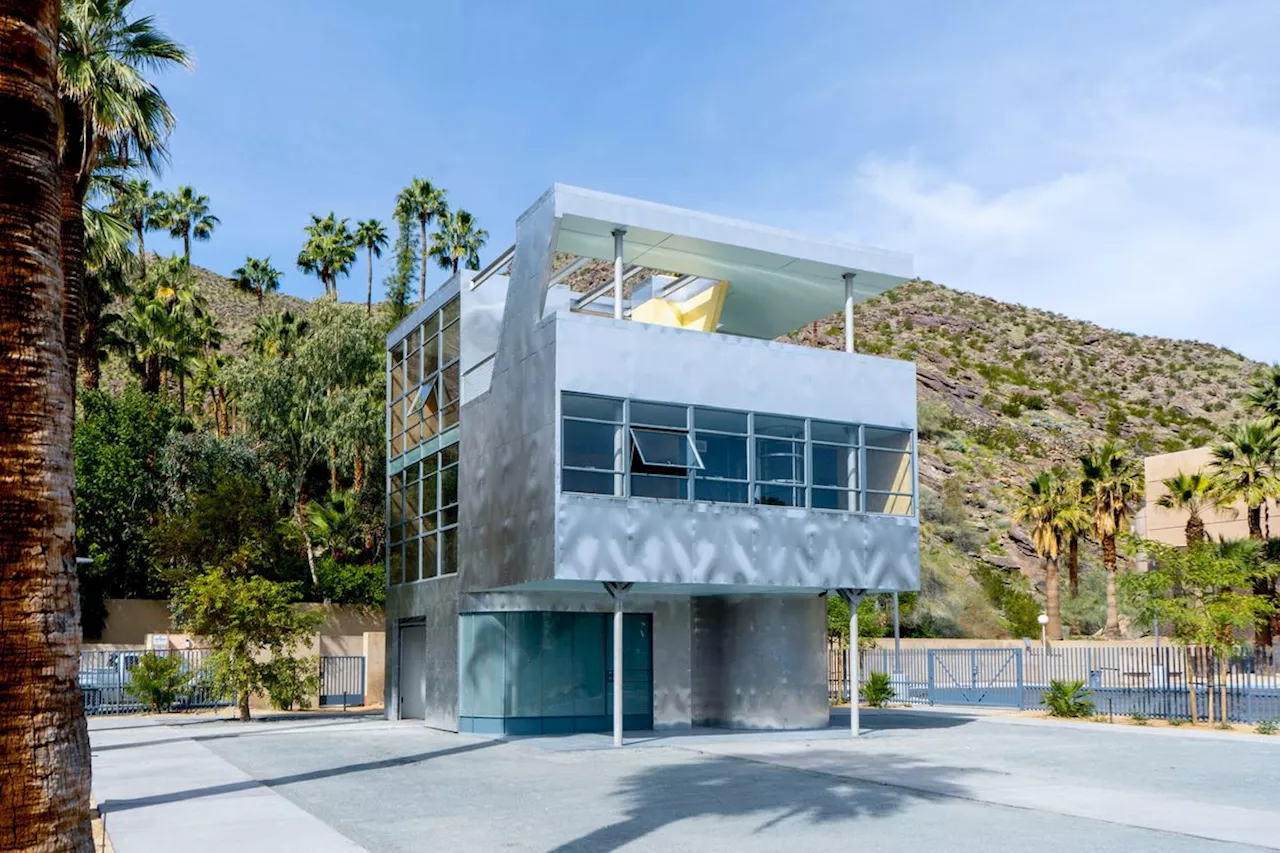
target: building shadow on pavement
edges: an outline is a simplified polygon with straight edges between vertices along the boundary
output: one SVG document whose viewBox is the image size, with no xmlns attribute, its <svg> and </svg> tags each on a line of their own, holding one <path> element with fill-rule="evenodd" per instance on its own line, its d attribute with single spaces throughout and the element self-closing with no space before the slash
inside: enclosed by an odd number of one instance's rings
<svg viewBox="0 0 1280 853">
<path fill-rule="evenodd" d="M 259 779 L 249 779 L 244 781 L 136 798 L 103 801 L 99 803 L 100 812 L 110 813 L 253 789 L 260 785 L 272 788 L 351 774 L 422 763 L 430 760 L 479 750 L 501 745 L 502 741 L 490 740 L 463 744 L 455 747 L 374 761 L 351 764 L 283 776 Z"/>
<path fill-rule="evenodd" d="M 863 731 L 948 729 L 978 722 L 979 717 L 961 712 L 952 712 L 925 710 L 863 709 L 860 713 L 860 724 Z M 849 725 L 849 708 L 833 708 L 831 712 L 831 726 L 847 729 Z"/>
<path fill-rule="evenodd" d="M 903 775 L 929 774 L 932 793 L 924 793 L 893 785 L 864 782 L 820 771 L 788 768 L 763 761 L 702 755 L 701 760 L 648 768 L 625 779 L 613 795 L 626 801 L 626 818 L 554 848 L 553 853 L 599 853 L 616 850 L 663 828 L 688 819 L 711 817 L 743 819 L 758 816 L 757 834 L 790 822 L 823 823 L 882 817 L 893 814 L 909 804 L 942 796 L 967 796 L 967 789 L 955 779 L 972 770 L 936 765 L 899 755 L 877 755 L 877 764 L 886 772 Z M 849 761 L 850 753 L 831 750 L 814 753 L 834 761 Z M 779 836 L 780 850 L 786 840 Z"/>
</svg>

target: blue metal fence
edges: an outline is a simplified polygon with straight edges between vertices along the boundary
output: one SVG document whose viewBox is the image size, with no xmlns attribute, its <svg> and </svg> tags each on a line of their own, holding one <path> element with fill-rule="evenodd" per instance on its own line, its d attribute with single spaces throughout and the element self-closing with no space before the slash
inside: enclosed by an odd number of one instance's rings
<svg viewBox="0 0 1280 853">
<path fill-rule="evenodd" d="M 130 693 L 129 687 L 137 661 L 149 650 L 143 649 L 81 651 L 78 680 L 82 691 L 86 715 L 106 715 L 138 712 L 144 710 L 142 703 Z M 160 653 L 182 658 L 184 672 L 188 674 L 190 679 L 174 705 L 175 710 L 218 707 L 231 704 L 230 699 L 218 691 L 211 674 L 204 664 L 208 652 L 200 648 Z"/>
<path fill-rule="evenodd" d="M 351 705 L 359 706 L 364 704 L 365 680 L 365 658 L 361 656 L 325 656 L 320 658 L 320 681 L 319 702 L 321 706 L 341 705 L 345 707 Z"/>
<path fill-rule="evenodd" d="M 1138 712 L 1152 718 L 1190 719 L 1193 693 L 1197 720 L 1205 720 L 1211 706 L 1217 719 L 1225 700 L 1229 720 L 1248 723 L 1280 719 L 1280 658 L 1275 649 L 1238 648 L 1222 660 L 1208 650 L 1168 646 L 1135 646 L 987 648 L 906 648 L 897 653 L 888 648 L 864 649 L 860 655 L 860 677 L 863 682 L 871 671 L 889 673 L 894 683 L 897 701 L 914 704 L 944 704 L 1036 708 L 1051 681 L 1083 681 L 1099 712 L 1125 715 Z M 830 694 L 833 701 L 847 701 L 846 648 L 831 646 L 829 664 Z"/>
</svg>

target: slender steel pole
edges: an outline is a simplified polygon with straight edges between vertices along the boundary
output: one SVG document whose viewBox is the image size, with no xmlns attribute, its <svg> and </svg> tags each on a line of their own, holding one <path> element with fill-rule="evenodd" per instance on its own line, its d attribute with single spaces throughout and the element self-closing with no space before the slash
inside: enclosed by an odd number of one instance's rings
<svg viewBox="0 0 1280 853">
<path fill-rule="evenodd" d="M 623 319 L 623 250 L 625 229 L 618 228 L 612 232 L 614 240 L 614 286 L 613 290 L 614 308 L 614 319 Z"/>
<path fill-rule="evenodd" d="M 845 303 L 844 307 L 845 321 L 845 352 L 854 353 L 854 297 L 853 282 L 855 277 L 855 273 L 844 273 L 843 278 L 845 285 Z"/>
<path fill-rule="evenodd" d="M 857 612 L 859 600 L 852 597 L 849 601 L 850 611 L 850 647 L 849 651 L 850 717 L 851 737 L 858 737 L 860 732 L 858 687 L 859 683 L 858 624 Z"/>
<path fill-rule="evenodd" d="M 899 606 L 899 591 L 892 592 L 893 604 L 894 649 L 894 673 L 901 673 L 900 658 L 900 629 Z"/>
<path fill-rule="evenodd" d="M 622 596 L 620 591 L 615 594 L 614 602 L 615 606 L 613 624 L 613 671 L 614 675 L 613 692 L 613 738 L 614 746 L 619 747 L 623 745 L 623 615 Z"/>
</svg>

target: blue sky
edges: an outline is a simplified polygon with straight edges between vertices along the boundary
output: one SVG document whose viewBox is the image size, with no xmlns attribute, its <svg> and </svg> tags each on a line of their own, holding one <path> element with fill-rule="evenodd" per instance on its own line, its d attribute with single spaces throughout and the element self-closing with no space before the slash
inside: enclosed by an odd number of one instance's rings
<svg viewBox="0 0 1280 853">
<path fill-rule="evenodd" d="M 451 204 L 469 209 L 492 234 L 487 258 L 510 243 L 515 216 L 555 180 L 913 253 L 918 274 L 941 283 L 1138 332 L 1211 341 L 1260 359 L 1280 360 L 1275 311 L 1280 295 L 1280 90 L 1280 4 L 1265 2 L 1072 3 L 812 2 L 406 2 L 137 0 L 195 54 L 194 72 L 167 74 L 160 82 L 179 120 L 161 187 L 190 184 L 209 196 L 222 224 L 210 242 L 194 246 L 194 261 L 226 274 L 249 256 L 271 256 L 291 293 L 311 298 L 321 287 L 293 265 L 309 213 L 390 220 L 394 195 L 416 174 L 447 188 Z M 341 285 L 344 299 L 364 298 L 364 259 Z M 375 299 L 388 265 L 375 268 Z"/>
</svg>

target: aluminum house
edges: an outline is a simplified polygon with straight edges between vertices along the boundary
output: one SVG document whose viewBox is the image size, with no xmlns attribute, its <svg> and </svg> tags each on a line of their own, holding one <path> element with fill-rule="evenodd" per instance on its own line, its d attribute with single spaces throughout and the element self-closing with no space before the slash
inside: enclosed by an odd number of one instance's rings
<svg viewBox="0 0 1280 853">
<path fill-rule="evenodd" d="M 807 728 L 828 723 L 825 595 L 916 589 L 919 581 L 915 368 L 907 362 L 843 352 L 778 343 L 773 339 L 898 285 L 912 274 L 909 256 L 833 244 L 687 210 L 557 184 L 518 218 L 515 245 L 482 271 L 454 274 L 388 336 L 388 473 L 387 714 L 450 730 L 498 734 L 606 731 L 706 725 L 752 728 Z"/>
</svg>

